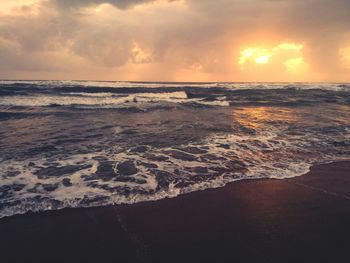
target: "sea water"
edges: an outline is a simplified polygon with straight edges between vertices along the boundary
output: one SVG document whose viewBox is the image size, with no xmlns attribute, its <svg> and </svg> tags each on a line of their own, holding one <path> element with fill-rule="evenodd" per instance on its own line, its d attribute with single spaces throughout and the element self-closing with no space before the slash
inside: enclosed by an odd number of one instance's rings
<svg viewBox="0 0 350 263">
<path fill-rule="evenodd" d="M 303 175 L 315 164 L 350 159 L 350 85 L 328 83 L 162 83 L 69 81 L 0 81 L 0 217 L 34 211 L 61 209 L 67 207 L 87 207 L 114 204 L 127 204 L 176 196 L 180 194 L 221 186 L 237 180 L 270 178 L 283 179 Z"/>
</svg>

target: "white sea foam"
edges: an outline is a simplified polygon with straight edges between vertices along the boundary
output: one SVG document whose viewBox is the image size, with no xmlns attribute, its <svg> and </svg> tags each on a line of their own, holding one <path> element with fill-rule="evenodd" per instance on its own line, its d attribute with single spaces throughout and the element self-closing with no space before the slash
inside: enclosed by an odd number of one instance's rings
<svg viewBox="0 0 350 263">
<path fill-rule="evenodd" d="M 207 101 L 198 99 L 195 99 L 191 101 L 193 102 L 204 105 L 214 106 L 218 106 L 225 107 L 230 106 L 230 102 L 229 101 L 221 100 Z"/>
<path fill-rule="evenodd" d="M 116 95 L 118 95 L 113 93 L 107 92 L 90 93 L 84 92 L 67 92 L 61 94 L 69 96 L 74 96 L 91 97 L 112 97 Z"/>
<path fill-rule="evenodd" d="M 287 141 L 279 138 L 278 130 L 263 131 L 259 136 L 241 136 L 230 134 L 214 135 L 197 144 L 188 144 L 180 146 L 176 149 L 170 148 L 150 148 L 145 154 L 126 151 L 118 146 L 112 146 L 104 151 L 86 154 L 79 154 L 68 156 L 56 156 L 55 163 L 60 167 L 79 165 L 90 165 L 68 175 L 73 186 L 65 187 L 61 184 L 64 177 L 45 177 L 41 178 L 36 175 L 37 171 L 49 166 L 50 161 L 45 158 L 34 158 L 23 161 L 6 160 L 1 163 L 0 177 L 3 185 L 22 184 L 26 186 L 5 201 L 10 203 L 22 200 L 19 204 L 7 206 L 0 211 L 0 217 L 32 211 L 59 209 L 67 207 L 79 207 L 98 206 L 112 204 L 127 204 L 173 197 L 177 195 L 210 188 L 222 187 L 228 183 L 240 180 L 272 178 L 277 179 L 284 179 L 299 176 L 308 172 L 313 163 L 322 163 L 349 158 L 350 156 L 339 156 L 316 153 L 309 154 L 307 159 L 304 155 L 297 156 L 296 152 L 308 152 L 304 147 L 305 143 L 301 143 L 302 137 Z M 98 178 L 86 181 L 85 177 L 96 173 L 99 165 L 98 157 L 102 157 L 110 163 L 114 163 L 115 173 L 117 164 L 123 162 L 131 160 L 136 164 L 138 171 L 132 178 L 146 181 L 143 184 L 110 180 L 106 181 Z M 151 161 L 157 165 L 157 170 L 164 171 L 170 174 L 174 174 L 178 171 L 176 180 L 190 183 L 179 188 L 171 178 L 168 187 L 157 190 L 159 183 L 153 170 L 142 165 L 142 163 L 149 163 L 148 154 L 167 157 L 165 161 Z M 190 181 L 195 173 L 191 170 L 197 167 L 206 167 L 211 174 L 218 167 L 223 168 L 224 172 L 219 175 L 196 181 Z M 189 154 L 180 148 L 205 146 L 207 150 L 206 154 Z M 200 158 L 196 160 L 179 159 L 168 153 L 174 150 Z M 116 189 L 116 187 L 126 187 L 134 190 L 138 189 L 142 192 L 133 191 L 127 195 L 108 189 Z M 49 192 L 43 189 L 42 185 L 58 185 L 57 189 Z M 237 169 L 230 166 L 235 160 L 244 165 L 244 169 Z M 5 177 L 9 171 L 18 171 L 18 175 L 14 177 Z M 94 201 L 87 202 L 83 200 L 88 199 L 93 200 L 97 197 L 103 197 Z M 45 199 L 39 202 L 34 198 L 38 196 Z M 216 158 L 205 159 L 207 155 L 215 156 Z M 220 147 L 223 143 L 230 147 Z M 95 186 L 90 186 L 92 181 Z"/>
<path fill-rule="evenodd" d="M 130 103 L 145 102 L 174 102 L 172 103 L 184 102 L 187 98 L 187 94 L 184 92 L 170 92 L 168 93 L 141 93 L 129 95 L 119 95 L 115 93 L 113 97 L 109 92 L 106 97 L 106 93 L 96 93 L 92 94 L 88 93 L 78 93 L 79 96 L 74 96 L 44 95 L 10 96 L 6 96 L 0 97 L 0 106 L 27 106 L 32 107 L 56 105 L 66 106 L 70 105 L 103 106 L 117 106 Z"/>
<path fill-rule="evenodd" d="M 206 101 L 202 99 L 188 99 L 186 92 L 178 91 L 180 92 L 148 93 L 139 93 L 128 95 L 109 93 L 90 93 L 78 92 L 66 93 L 63 95 L 35 95 L 37 96 L 29 95 L 25 96 L 21 95 L 17 96 L 6 96 L 0 97 L 0 106 L 3 107 L 19 106 L 36 107 L 42 107 L 55 105 L 64 106 L 68 106 L 72 105 L 83 108 L 95 107 L 106 108 L 119 108 L 137 105 L 138 106 L 142 106 L 141 104 L 166 102 L 171 103 L 193 103 L 211 106 L 218 106 L 225 107 L 230 106 L 230 103 L 222 98 L 212 101 Z"/>
</svg>

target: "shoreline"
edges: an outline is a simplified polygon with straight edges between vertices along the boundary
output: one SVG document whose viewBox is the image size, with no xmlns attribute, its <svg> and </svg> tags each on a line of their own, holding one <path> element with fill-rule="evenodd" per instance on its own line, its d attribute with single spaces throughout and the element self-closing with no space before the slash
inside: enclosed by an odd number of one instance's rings
<svg viewBox="0 0 350 263">
<path fill-rule="evenodd" d="M 89 208 L 67 208 L 60 210 L 16 215 L 0 219 L 1 246 L 3 262 L 81 262 L 162 262 L 209 262 L 213 260 L 220 262 L 316 262 L 340 261 L 346 256 L 347 246 L 350 242 L 350 202 L 350 161 L 311 166 L 311 171 L 305 175 L 283 180 L 269 179 L 243 180 L 230 183 L 223 187 L 197 191 L 175 197 L 129 205 L 113 205 Z"/>
<path fill-rule="evenodd" d="M 316 165 L 309 165 L 309 167 L 305 173 L 299 175 L 295 175 L 291 177 L 277 178 L 272 177 L 270 178 L 258 178 L 258 177 L 234 179 L 231 181 L 215 183 L 214 184 L 215 180 L 202 185 L 197 184 L 195 189 L 183 188 L 184 192 L 179 191 L 179 192 L 173 195 L 168 193 L 154 198 L 152 196 L 148 199 L 144 197 L 139 198 L 135 197 L 132 199 L 137 201 L 124 202 L 118 203 L 119 202 L 87 206 L 69 206 L 61 207 L 53 209 L 40 209 L 36 211 L 34 210 L 29 210 L 25 212 L 18 212 L 14 214 L 8 215 L 0 216 L 0 220 L 16 216 L 35 214 L 41 213 L 52 212 L 69 209 L 87 209 L 114 206 L 131 206 L 137 204 L 143 203 L 156 202 L 160 201 L 164 199 L 171 199 L 179 197 L 179 196 L 192 194 L 196 192 L 207 191 L 207 190 L 223 188 L 228 185 L 242 181 L 248 181 L 271 180 L 283 180 L 290 179 L 307 175 L 310 171 L 311 167 Z M 318 165 L 324 165 L 332 163 L 345 162 L 350 162 L 350 160 L 343 161 L 329 161 Z"/>
</svg>

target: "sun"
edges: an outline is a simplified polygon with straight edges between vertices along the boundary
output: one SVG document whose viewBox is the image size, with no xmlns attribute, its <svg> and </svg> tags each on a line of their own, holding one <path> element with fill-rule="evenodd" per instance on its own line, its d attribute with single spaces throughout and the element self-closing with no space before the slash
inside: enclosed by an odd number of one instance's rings
<svg viewBox="0 0 350 263">
<path fill-rule="evenodd" d="M 267 64 L 269 62 L 271 55 L 269 54 L 265 54 L 267 55 L 263 55 L 256 58 L 255 61 L 257 64 Z"/>
<path fill-rule="evenodd" d="M 275 70 L 278 68 L 282 69 L 284 72 L 292 75 L 299 74 L 303 74 L 309 70 L 309 65 L 305 59 L 303 55 L 304 43 L 283 42 L 274 46 L 267 47 L 257 46 L 250 46 L 241 50 L 238 62 L 242 70 L 246 71 L 258 69 L 271 69 Z M 345 61 L 348 55 L 350 60 L 350 50 L 342 49 L 341 54 Z"/>
<path fill-rule="evenodd" d="M 272 53 L 268 50 L 263 48 L 249 47 L 245 49 L 241 52 L 241 53 L 239 61 L 239 64 L 243 65 L 247 63 L 249 61 L 253 61 L 257 64 L 267 64 L 272 56 Z"/>
</svg>

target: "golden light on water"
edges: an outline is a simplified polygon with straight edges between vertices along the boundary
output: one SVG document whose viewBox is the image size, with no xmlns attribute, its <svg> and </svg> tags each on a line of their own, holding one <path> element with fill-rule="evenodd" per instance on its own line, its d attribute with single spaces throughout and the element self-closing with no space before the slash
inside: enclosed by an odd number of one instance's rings
<svg viewBox="0 0 350 263">
<path fill-rule="evenodd" d="M 272 120 L 275 122 L 280 122 L 281 124 L 285 122 L 292 122 L 296 121 L 296 117 L 290 109 L 284 108 L 273 107 L 263 106 L 258 107 L 249 107 L 237 109 L 233 110 L 233 115 L 234 121 L 239 123 L 243 126 L 247 128 L 259 129 L 264 127 Z"/>
</svg>

